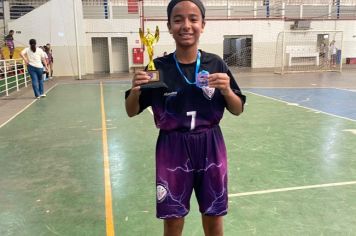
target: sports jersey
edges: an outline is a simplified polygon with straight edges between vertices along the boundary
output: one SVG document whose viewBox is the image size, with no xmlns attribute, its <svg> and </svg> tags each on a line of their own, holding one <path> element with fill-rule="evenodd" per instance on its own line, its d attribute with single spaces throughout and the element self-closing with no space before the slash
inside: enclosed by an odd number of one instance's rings
<svg viewBox="0 0 356 236">
<path fill-rule="evenodd" d="M 224 97 L 218 89 L 210 88 L 207 87 L 203 88 L 198 87 L 194 84 L 190 84 L 195 82 L 195 71 L 197 63 L 186 64 L 178 63 L 182 73 L 188 78 L 189 84 L 184 78 L 177 67 L 173 54 L 154 59 L 154 62 L 162 80 L 168 88 L 145 89 L 141 89 L 141 94 L 139 100 L 139 113 L 149 106 L 152 106 L 156 128 L 167 131 L 171 130 L 188 131 L 193 129 L 197 130 L 209 128 L 219 124 L 227 104 Z M 200 60 L 201 61 L 199 71 L 205 70 L 211 74 L 216 73 L 227 73 L 230 78 L 230 86 L 233 92 L 241 98 L 243 105 L 245 102 L 245 97 L 241 92 L 232 74 L 223 60 L 217 55 L 205 52 L 200 50 L 201 55 Z M 126 98 L 130 92 L 127 90 Z"/>
<path fill-rule="evenodd" d="M 10 49 L 14 49 L 14 40 L 13 36 L 9 34 L 9 36 L 8 34 L 5 38 L 5 42 L 8 48 Z"/>
</svg>

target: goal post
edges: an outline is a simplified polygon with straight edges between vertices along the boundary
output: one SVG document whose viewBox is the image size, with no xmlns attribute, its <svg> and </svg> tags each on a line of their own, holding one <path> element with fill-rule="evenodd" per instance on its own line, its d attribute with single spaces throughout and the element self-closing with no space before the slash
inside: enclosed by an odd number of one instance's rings
<svg viewBox="0 0 356 236">
<path fill-rule="evenodd" d="M 333 30 L 325 31 L 301 30 L 293 30 L 289 31 L 283 31 L 279 33 L 276 43 L 275 66 L 275 73 L 285 74 L 283 73 L 306 72 L 332 71 L 341 72 L 342 66 L 343 31 L 337 31 Z"/>
</svg>

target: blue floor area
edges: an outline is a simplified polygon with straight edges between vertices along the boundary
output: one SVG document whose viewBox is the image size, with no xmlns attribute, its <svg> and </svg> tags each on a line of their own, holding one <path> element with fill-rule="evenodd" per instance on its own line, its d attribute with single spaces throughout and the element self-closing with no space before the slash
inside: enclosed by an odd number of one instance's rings
<svg viewBox="0 0 356 236">
<path fill-rule="evenodd" d="M 356 121 L 356 93 L 355 91 L 330 88 L 253 88 L 245 90 L 257 94 L 273 98 L 287 102 L 291 103 L 295 103 L 301 106 L 314 109 L 319 111 L 349 119 Z"/>
</svg>

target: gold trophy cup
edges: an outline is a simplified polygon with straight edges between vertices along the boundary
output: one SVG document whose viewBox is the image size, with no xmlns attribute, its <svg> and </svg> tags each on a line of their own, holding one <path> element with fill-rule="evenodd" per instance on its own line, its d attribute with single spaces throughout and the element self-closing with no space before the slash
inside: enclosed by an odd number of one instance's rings
<svg viewBox="0 0 356 236">
<path fill-rule="evenodd" d="M 152 82 L 157 82 L 161 79 L 159 77 L 159 72 L 156 68 L 153 61 L 153 54 L 154 56 L 153 46 L 158 42 L 159 38 L 159 30 L 158 26 L 156 26 L 156 30 L 154 35 L 151 33 L 149 29 L 147 29 L 147 33 L 146 36 L 140 27 L 139 31 L 141 42 L 141 43 L 145 45 L 146 47 L 149 58 L 149 62 L 147 66 L 147 73 L 150 77 L 150 79 L 149 83 Z"/>
</svg>

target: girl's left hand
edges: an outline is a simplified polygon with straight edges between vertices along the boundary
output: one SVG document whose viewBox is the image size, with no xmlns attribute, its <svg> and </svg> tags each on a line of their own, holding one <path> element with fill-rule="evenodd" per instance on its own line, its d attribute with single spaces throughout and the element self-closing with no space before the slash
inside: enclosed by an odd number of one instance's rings
<svg viewBox="0 0 356 236">
<path fill-rule="evenodd" d="M 227 95 L 231 90 L 230 85 L 230 77 L 225 73 L 213 73 L 215 74 L 210 74 L 208 78 L 208 86 L 212 88 L 216 88 L 220 90 L 223 95 Z"/>
</svg>

